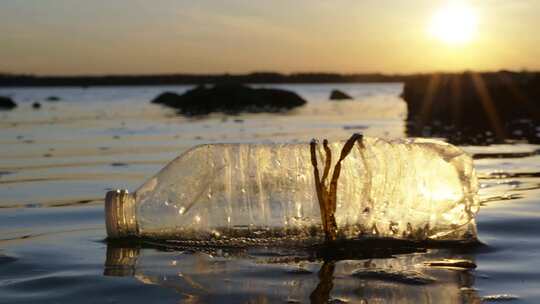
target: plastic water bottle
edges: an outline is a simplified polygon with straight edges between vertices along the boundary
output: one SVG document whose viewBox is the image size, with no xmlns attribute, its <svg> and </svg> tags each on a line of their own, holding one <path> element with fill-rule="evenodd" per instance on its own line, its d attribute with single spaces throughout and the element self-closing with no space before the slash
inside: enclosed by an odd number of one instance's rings
<svg viewBox="0 0 540 304">
<path fill-rule="evenodd" d="M 108 237 L 115 238 L 128 236 L 223 243 L 238 241 L 277 240 L 303 240 L 314 241 L 371 237 L 386 237 L 413 240 L 476 240 L 476 227 L 474 218 L 479 208 L 477 197 L 478 184 L 471 158 L 459 148 L 440 141 L 429 139 L 405 139 L 392 141 L 355 135 L 346 142 L 327 143 L 247 144 L 211 144 L 197 146 L 179 156 L 132 193 L 122 190 L 110 191 L 106 197 L 106 218 Z"/>
</svg>

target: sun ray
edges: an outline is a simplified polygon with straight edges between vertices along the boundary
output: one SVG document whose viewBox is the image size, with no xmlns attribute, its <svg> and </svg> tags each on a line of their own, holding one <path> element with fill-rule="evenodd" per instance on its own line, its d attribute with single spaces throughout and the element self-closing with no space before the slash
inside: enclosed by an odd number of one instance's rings
<svg viewBox="0 0 540 304">
<path fill-rule="evenodd" d="M 474 88 L 478 96 L 487 115 L 489 121 L 498 139 L 502 139 L 505 138 L 505 132 L 501 121 L 497 112 L 497 110 L 489 93 L 482 77 L 478 74 L 473 72 L 471 75 Z"/>
<path fill-rule="evenodd" d="M 426 124 L 432 114 L 431 113 L 434 99 L 440 84 L 441 78 L 437 73 L 431 76 L 422 104 L 422 107 L 420 111 L 420 115 L 418 123 L 418 127 L 420 132 Z"/>
<path fill-rule="evenodd" d="M 462 106 L 460 101 L 462 93 L 461 86 L 460 78 L 457 74 L 450 78 L 451 93 L 451 97 L 450 102 L 451 100 L 452 118 L 452 123 L 457 127 L 461 127 L 461 116 Z"/>
</svg>

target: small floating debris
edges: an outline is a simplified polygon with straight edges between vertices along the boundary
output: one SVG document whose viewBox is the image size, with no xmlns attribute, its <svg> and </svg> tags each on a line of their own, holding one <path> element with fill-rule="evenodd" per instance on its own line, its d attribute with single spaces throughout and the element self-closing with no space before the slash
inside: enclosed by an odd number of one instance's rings
<svg viewBox="0 0 540 304">
<path fill-rule="evenodd" d="M 0 171 L 0 177 L 1 177 L 5 175 L 13 174 L 15 172 L 7 171 Z"/>
<path fill-rule="evenodd" d="M 295 267 L 297 268 L 290 269 L 285 272 L 289 274 L 301 275 L 305 275 L 312 274 L 313 272 L 303 267 Z"/>
<path fill-rule="evenodd" d="M 382 281 L 399 283 L 413 285 L 426 285 L 432 283 L 436 281 L 433 277 L 425 275 L 419 272 L 407 270 L 398 271 L 400 270 L 376 269 L 361 269 L 363 270 L 358 270 L 352 273 L 352 277 L 353 276 L 357 278 L 378 280 Z"/>
<path fill-rule="evenodd" d="M 110 164 L 111 166 L 116 167 L 124 167 L 129 165 L 126 163 L 118 162 L 114 162 Z"/>
<path fill-rule="evenodd" d="M 346 130 L 363 130 L 368 128 L 368 126 L 362 125 L 347 125 L 343 126 L 343 129 Z"/>
<path fill-rule="evenodd" d="M 46 98 L 46 101 L 54 102 L 55 101 L 60 101 L 61 99 L 60 97 L 56 96 L 50 96 Z"/>
<path fill-rule="evenodd" d="M 37 102 L 35 102 L 32 104 L 32 108 L 35 109 L 40 109 L 41 107 L 41 103 Z"/>
<path fill-rule="evenodd" d="M 424 262 L 424 265 L 427 266 L 434 267 L 447 268 L 456 269 L 454 268 L 465 269 L 474 269 L 478 266 L 476 264 L 469 260 L 463 259 L 442 259 L 444 260 L 430 261 Z"/>
<path fill-rule="evenodd" d="M 481 298 L 481 301 L 484 302 L 505 302 L 517 300 L 519 299 L 519 297 L 515 295 L 507 294 L 498 294 L 496 295 L 488 295 Z"/>
</svg>

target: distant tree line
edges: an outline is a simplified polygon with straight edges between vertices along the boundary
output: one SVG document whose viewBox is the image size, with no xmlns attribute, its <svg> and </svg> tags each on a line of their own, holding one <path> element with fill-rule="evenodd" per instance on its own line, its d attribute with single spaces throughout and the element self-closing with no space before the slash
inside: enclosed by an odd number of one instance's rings
<svg viewBox="0 0 540 304">
<path fill-rule="evenodd" d="M 267 83 L 271 84 L 284 83 L 362 83 L 385 82 L 401 82 L 405 80 L 406 76 L 400 75 L 387 75 L 378 73 L 360 74 L 316 73 L 299 73 L 285 74 L 270 72 L 258 72 L 246 74 L 213 74 L 215 75 L 183 74 L 153 75 L 112 75 L 90 76 L 47 76 L 4 74 L 0 74 L 0 86 L 106 86 L 131 85 L 135 86 L 140 85 L 162 85 L 191 84 L 195 85 L 206 84 L 243 83 L 249 83 L 258 84 Z"/>
<path fill-rule="evenodd" d="M 446 77 L 465 75 L 477 72 L 466 71 L 462 73 L 429 73 L 407 74 L 360 73 L 350 74 L 328 73 L 297 73 L 285 74 L 274 72 L 257 72 L 246 74 L 170 74 L 148 75 L 104 75 L 70 76 L 46 76 L 0 73 L 0 87 L 31 86 L 110 86 L 165 85 L 188 84 L 194 85 L 239 83 L 246 84 L 311 83 L 376 83 L 403 82 L 420 78 L 439 76 Z M 515 79 L 525 80 L 538 77 L 539 72 L 530 72 L 526 71 L 516 72 L 502 70 L 495 72 L 479 72 L 482 78 L 487 81 L 499 78 L 501 74 L 510 75 Z"/>
</svg>

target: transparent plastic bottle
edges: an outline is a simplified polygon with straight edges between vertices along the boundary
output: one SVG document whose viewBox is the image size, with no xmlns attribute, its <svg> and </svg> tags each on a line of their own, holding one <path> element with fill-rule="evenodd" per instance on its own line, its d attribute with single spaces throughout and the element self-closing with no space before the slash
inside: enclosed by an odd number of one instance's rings
<svg viewBox="0 0 540 304">
<path fill-rule="evenodd" d="M 337 164 L 338 157 L 328 158 L 329 154 L 338 156 L 344 144 L 340 142 L 329 144 L 323 146 L 304 143 L 284 144 L 212 144 L 197 146 L 179 156 L 133 193 L 117 190 L 106 194 L 106 218 L 108 235 L 112 238 L 128 236 L 185 240 L 198 240 L 224 242 L 235 240 L 268 240 L 287 239 L 320 241 L 324 235 L 317 184 L 322 175 L 332 176 L 332 172 L 320 167 L 319 176 L 314 175 L 314 154 L 319 164 Z M 385 237 L 415 240 L 466 240 L 476 239 L 475 215 L 480 207 L 476 197 L 478 184 L 471 158 L 459 148 L 440 141 L 428 139 L 407 139 L 390 141 L 376 138 L 363 137 L 351 147 L 350 152 L 340 163 L 341 173 L 336 181 L 335 218 L 336 238 Z"/>
</svg>

